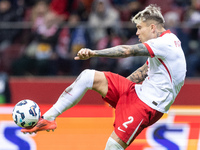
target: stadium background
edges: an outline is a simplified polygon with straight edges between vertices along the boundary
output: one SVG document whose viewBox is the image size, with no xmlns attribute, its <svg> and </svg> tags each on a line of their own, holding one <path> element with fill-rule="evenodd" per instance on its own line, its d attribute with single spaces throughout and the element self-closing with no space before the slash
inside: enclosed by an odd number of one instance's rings
<svg viewBox="0 0 200 150">
<path fill-rule="evenodd" d="M 81 41 L 88 40 L 86 34 L 83 39 L 75 38 L 77 34 L 82 37 L 79 31 L 86 28 L 89 30 L 89 34 L 94 33 L 88 24 L 90 14 L 92 14 L 93 0 L 59 0 L 59 4 L 71 6 L 64 10 L 61 6 L 56 4 L 56 0 L 47 0 L 47 3 L 51 10 L 62 16 L 62 26 L 58 26 L 63 32 L 56 33 L 54 37 L 59 37 L 53 52 L 57 57 L 46 55 L 41 53 L 33 55 L 35 46 L 35 26 L 32 14 L 33 10 L 35 11 L 36 1 L 16 0 L 0 0 L 0 6 L 1 2 L 10 1 L 12 6 L 11 13 L 15 12 L 14 20 L 10 19 L 4 15 L 9 13 L 2 12 L 2 6 L 0 9 L 0 110 L 0 150 L 55 150 L 71 149 L 76 150 L 91 149 L 100 150 L 104 149 L 107 140 L 113 130 L 114 110 L 102 101 L 100 95 L 93 91 L 88 91 L 78 105 L 67 111 L 57 118 L 58 128 L 53 132 L 43 132 L 31 135 L 27 134 L 25 135 L 20 132 L 20 128 L 15 125 L 12 119 L 12 110 L 14 105 L 19 101 L 23 99 L 32 99 L 38 103 L 43 113 L 52 106 L 66 87 L 72 83 L 80 72 L 86 68 L 92 68 L 100 70 L 109 70 L 125 76 L 145 62 L 145 58 L 141 58 L 119 59 L 115 61 L 108 59 L 93 59 L 86 61 L 81 61 L 77 63 L 73 60 L 74 52 L 82 47 L 88 47 L 100 49 L 106 46 L 113 46 L 117 44 L 133 44 L 138 42 L 133 24 L 130 23 L 130 14 L 134 13 L 151 3 L 155 3 L 161 6 L 165 15 L 166 23 L 166 27 L 178 35 L 182 42 L 182 46 L 187 60 L 187 76 L 185 84 L 168 114 L 164 115 L 162 119 L 154 125 L 144 130 L 127 150 L 135 149 L 140 150 L 200 150 L 200 81 L 199 76 L 200 64 L 199 53 L 200 47 L 199 40 L 200 4 L 198 0 L 168 0 L 164 1 L 154 0 L 110 0 L 111 6 L 115 8 L 120 14 L 120 20 L 115 25 L 120 23 L 120 31 L 118 26 L 116 26 L 118 33 L 115 28 L 103 27 L 108 35 L 98 40 L 94 41 L 95 38 L 90 38 L 89 42 L 81 43 Z M 50 47 L 43 38 L 38 48 L 44 52 Z M 74 19 L 70 20 L 70 15 L 78 15 L 82 19 L 73 27 Z M 69 57 L 60 57 L 68 54 L 70 53 Z M 54 67 L 46 69 L 46 67 L 51 65 Z M 79 29 L 74 33 L 72 29 Z M 137 6 L 136 8 L 127 6 Z M 15 35 L 12 39 L 10 35 Z M 68 51 L 63 53 L 63 49 Z M 79 43 L 74 42 L 79 40 Z M 79 11 L 73 12 L 77 9 Z M 38 36 L 36 41 L 38 42 Z"/>
</svg>

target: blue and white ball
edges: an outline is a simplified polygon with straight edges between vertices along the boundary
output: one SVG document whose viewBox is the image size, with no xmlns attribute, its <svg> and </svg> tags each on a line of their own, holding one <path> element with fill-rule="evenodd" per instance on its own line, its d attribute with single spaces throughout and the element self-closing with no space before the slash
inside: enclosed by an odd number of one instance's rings
<svg viewBox="0 0 200 150">
<path fill-rule="evenodd" d="M 26 128 L 32 127 L 36 125 L 40 118 L 41 114 L 39 106 L 33 101 L 28 99 L 24 99 L 26 100 L 19 101 L 15 106 L 13 110 L 12 116 L 14 121 L 17 125 L 21 127 Z"/>
</svg>

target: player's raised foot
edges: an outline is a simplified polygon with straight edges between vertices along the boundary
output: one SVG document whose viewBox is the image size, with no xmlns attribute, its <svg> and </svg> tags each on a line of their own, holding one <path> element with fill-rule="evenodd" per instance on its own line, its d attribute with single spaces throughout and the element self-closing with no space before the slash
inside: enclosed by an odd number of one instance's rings
<svg viewBox="0 0 200 150">
<path fill-rule="evenodd" d="M 35 127 L 28 129 L 29 128 L 25 128 L 21 129 L 21 132 L 26 133 L 31 133 L 35 132 L 35 133 L 39 131 L 45 131 L 45 130 L 49 132 L 50 130 L 54 131 L 55 128 L 56 130 L 57 125 L 54 119 L 53 121 L 46 120 L 42 118 L 41 118 L 36 125 L 37 126 L 33 126 Z"/>
</svg>

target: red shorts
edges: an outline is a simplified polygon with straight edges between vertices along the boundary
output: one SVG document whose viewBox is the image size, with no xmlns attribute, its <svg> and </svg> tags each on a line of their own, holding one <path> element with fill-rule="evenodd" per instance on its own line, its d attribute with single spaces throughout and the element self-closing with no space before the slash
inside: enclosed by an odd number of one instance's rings
<svg viewBox="0 0 200 150">
<path fill-rule="evenodd" d="M 143 129 L 151 125 L 157 121 L 162 117 L 163 113 L 159 112 L 158 111 L 153 109 L 140 100 L 137 95 L 135 89 L 135 83 L 134 83 L 123 77 L 119 75 L 109 72 L 104 72 L 108 82 L 108 92 L 105 98 L 103 98 L 103 99 L 116 109 L 115 112 L 114 130 L 118 137 L 128 145 L 132 142 Z"/>
</svg>

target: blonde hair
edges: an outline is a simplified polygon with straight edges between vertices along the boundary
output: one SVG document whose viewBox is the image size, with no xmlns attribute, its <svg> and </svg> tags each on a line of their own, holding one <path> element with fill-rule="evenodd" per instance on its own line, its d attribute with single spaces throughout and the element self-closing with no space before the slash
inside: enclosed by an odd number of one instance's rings
<svg viewBox="0 0 200 150">
<path fill-rule="evenodd" d="M 132 18 L 131 21 L 137 24 L 141 21 L 145 22 L 149 20 L 153 20 L 157 22 L 157 23 L 162 25 L 163 27 L 165 22 L 165 21 L 163 16 L 161 12 L 161 8 L 159 7 L 155 4 L 152 4 L 148 6 L 142 11 L 141 11 Z"/>
</svg>

